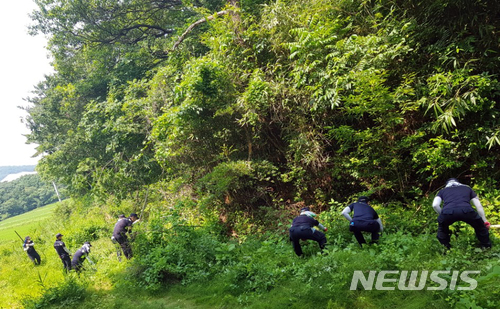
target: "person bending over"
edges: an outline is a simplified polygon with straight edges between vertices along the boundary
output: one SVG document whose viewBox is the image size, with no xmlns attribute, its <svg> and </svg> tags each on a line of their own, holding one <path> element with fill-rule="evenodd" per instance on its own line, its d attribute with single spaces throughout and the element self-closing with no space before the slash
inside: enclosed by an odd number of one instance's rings
<svg viewBox="0 0 500 309">
<path fill-rule="evenodd" d="M 289 230 L 289 234 L 293 247 L 295 253 L 299 256 L 303 255 L 302 249 L 300 244 L 300 240 L 313 240 L 317 242 L 321 250 L 323 250 L 325 246 L 327 240 L 325 234 L 318 230 L 313 227 L 317 226 L 324 231 L 328 230 L 315 219 L 316 215 L 315 213 L 310 211 L 309 207 L 303 207 L 301 211 L 300 215 L 294 218 L 291 226 Z"/>
<path fill-rule="evenodd" d="M 371 233 L 371 242 L 374 243 L 378 242 L 380 235 L 379 233 L 383 231 L 383 225 L 377 213 L 369 204 L 369 198 L 365 196 L 360 196 L 357 202 L 351 204 L 342 211 L 342 215 L 350 222 L 349 229 L 354 235 L 360 246 L 366 243 L 362 232 L 367 232 Z M 350 213 L 354 212 L 352 219 Z"/>
<path fill-rule="evenodd" d="M 449 226 L 458 221 L 462 221 L 468 224 L 474 228 L 476 236 L 483 248 L 491 248 L 491 243 L 489 236 L 489 230 L 490 224 L 486 219 L 484 210 L 475 191 L 468 186 L 461 183 L 455 178 L 449 178 L 446 183 L 445 188 L 439 191 L 433 201 L 432 206 L 438 215 L 438 226 L 437 237 L 440 243 L 447 248 L 451 248 L 450 241 L 450 234 Z M 477 212 L 471 207 L 471 201 L 475 205 Z M 443 208 L 440 207 L 443 202 Z"/>
</svg>

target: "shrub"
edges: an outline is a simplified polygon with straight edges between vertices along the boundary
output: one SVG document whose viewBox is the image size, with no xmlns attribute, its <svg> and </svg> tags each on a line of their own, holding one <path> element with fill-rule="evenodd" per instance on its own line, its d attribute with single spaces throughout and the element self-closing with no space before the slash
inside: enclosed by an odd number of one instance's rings
<svg viewBox="0 0 500 309">
<path fill-rule="evenodd" d="M 51 287 L 44 290 L 42 296 L 38 298 L 24 300 L 23 303 L 26 309 L 33 309 L 44 308 L 49 306 L 52 308 L 60 308 L 77 307 L 84 302 L 87 295 L 85 285 L 81 283 L 73 277 L 71 276 L 57 286 Z"/>
</svg>

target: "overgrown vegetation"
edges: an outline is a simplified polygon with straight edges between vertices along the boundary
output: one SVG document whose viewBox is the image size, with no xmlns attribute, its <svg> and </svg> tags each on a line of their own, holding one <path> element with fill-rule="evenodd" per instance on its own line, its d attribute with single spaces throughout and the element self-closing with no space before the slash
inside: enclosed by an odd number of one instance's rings
<svg viewBox="0 0 500 309">
<path fill-rule="evenodd" d="M 170 0 L 88 1 L 37 0 L 40 9 L 34 12 L 31 30 L 49 36 L 55 72 L 36 87 L 28 112 L 29 139 L 44 156 L 36 169 L 45 178 L 66 185 L 73 199 L 59 208 L 57 225 L 48 226 L 43 239 L 61 230 L 72 247 L 86 240 L 98 241 L 100 267 L 95 285 L 84 280 L 58 279 L 25 305 L 55 307 L 68 305 L 114 307 L 116 294 L 127 295 L 131 284 L 146 293 L 190 291 L 198 307 L 287 307 L 364 308 L 405 307 L 498 308 L 498 248 L 483 252 L 474 246 L 474 238 L 467 226 L 457 226 L 455 248 L 445 256 L 434 238 L 436 224 L 429 200 L 448 177 L 457 177 L 474 188 L 485 205 L 487 218 L 494 223 L 498 218 L 499 109 L 498 17 L 500 3 L 490 0 L 463 1 L 331 0 L 295 1 L 175 1 Z M 351 275 L 356 270 L 482 270 L 474 291 L 349 291 Z M 388 229 L 380 246 L 357 249 L 338 212 L 358 194 L 371 195 Z M 287 241 L 287 226 L 301 205 L 311 205 L 330 229 L 328 255 L 316 255 L 315 246 L 308 246 L 306 259 L 295 258 Z M 143 221 L 135 241 L 135 259 L 129 263 L 113 263 L 113 248 L 107 239 L 118 213 L 139 212 Z"/>
<path fill-rule="evenodd" d="M 189 183 L 196 184 L 224 170 L 255 185 L 218 191 L 222 202 L 234 208 L 258 209 L 274 198 L 293 202 L 320 203 L 325 210 L 329 199 L 345 201 L 348 196 L 365 191 L 385 203 L 396 200 L 407 202 L 433 192 L 449 177 L 459 177 L 472 184 L 482 181 L 495 186 L 498 180 L 498 118 L 499 70 L 496 59 L 499 49 L 492 37 L 499 26 L 497 20 L 498 4 L 494 1 L 447 1 L 413 2 L 388 0 L 366 1 L 243 1 L 230 4 L 216 1 L 193 4 L 171 1 L 132 0 L 113 4 L 103 1 L 88 3 L 57 1 L 37 1 L 41 9 L 35 12 L 32 31 L 48 34 L 56 72 L 38 86 L 28 108 L 29 141 L 39 144 L 38 151 L 45 154 L 37 168 L 42 176 L 66 184 L 74 196 L 92 194 L 105 198 L 109 194 L 122 198 L 161 180 L 182 177 Z M 187 25 L 199 25 L 181 36 Z M 130 12 L 131 19 L 123 19 L 123 12 Z M 218 190 L 225 184 L 213 183 Z M 246 161 L 247 171 L 240 175 Z"/>
<path fill-rule="evenodd" d="M 161 199 L 150 196 L 149 220 L 135 226 L 134 257 L 131 261 L 117 261 L 115 248 L 109 239 L 116 217 L 106 216 L 120 210 L 135 210 L 132 201 L 122 202 L 111 201 L 89 208 L 89 200 L 60 203 L 53 216 L 43 228 L 32 234 L 43 261 L 41 266 L 34 267 L 21 249 L 20 242 L 0 245 L 0 256 L 3 262 L 0 268 L 0 282 L 4 288 L 0 301 L 1 305 L 14 307 L 22 303 L 25 308 L 62 308 L 70 306 L 85 308 L 113 308 L 121 305 L 128 308 L 393 308 L 497 308 L 500 304 L 497 283 L 500 275 L 498 233 L 492 233 L 494 248 L 484 251 L 479 248 L 472 229 L 464 224 L 457 225 L 452 240 L 454 248 L 446 254 L 435 237 L 436 225 L 429 206 L 417 213 L 399 211 L 401 204 L 388 207 L 376 206 L 387 228 L 379 244 L 360 249 L 339 213 L 342 207 L 334 207 L 320 214 L 321 221 L 329 227 L 327 250 L 321 255 L 315 243 L 305 243 L 303 259 L 294 255 L 286 233 L 291 218 L 269 222 L 265 233 L 240 235 L 239 239 L 227 238 L 220 229 L 220 225 L 214 225 L 209 213 L 202 213 L 183 197 L 176 200 L 172 209 L 158 203 Z M 441 291 L 427 290 L 438 285 L 429 279 L 426 288 L 417 291 L 387 290 L 349 290 L 354 270 L 396 271 L 451 270 L 456 271 L 473 270 L 481 272 L 473 277 L 477 282 L 477 288 L 471 291 L 448 288 Z M 91 240 L 93 247 L 90 257 L 97 263 L 95 271 L 89 267 L 78 277 L 74 272 L 64 277 L 61 263 L 52 246 L 55 231 L 64 233 L 67 246 L 73 251 L 85 240 Z M 427 220 L 434 221 L 426 227 L 419 223 Z M 468 285 L 459 279 L 456 287 Z M 450 281 L 451 273 L 440 277 Z M 387 282 L 386 286 L 398 286 Z"/>
</svg>

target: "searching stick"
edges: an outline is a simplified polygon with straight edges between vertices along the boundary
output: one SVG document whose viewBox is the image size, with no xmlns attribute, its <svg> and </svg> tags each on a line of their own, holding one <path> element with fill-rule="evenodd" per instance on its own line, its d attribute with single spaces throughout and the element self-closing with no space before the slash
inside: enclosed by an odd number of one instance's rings
<svg viewBox="0 0 500 309">
<path fill-rule="evenodd" d="M 97 271 L 96 266 L 96 264 L 88 257 L 88 253 L 86 258 L 90 265 L 91 265 L 91 269 L 95 271 Z"/>
<path fill-rule="evenodd" d="M 147 189 L 146 194 L 143 206 L 141 210 L 140 217 L 141 218 L 143 217 L 143 213 L 146 206 L 148 200 L 149 188 L 148 186 Z"/>
<path fill-rule="evenodd" d="M 23 238 L 20 236 L 18 232 L 14 230 L 14 231 L 21 240 L 22 241 L 24 242 Z"/>
</svg>

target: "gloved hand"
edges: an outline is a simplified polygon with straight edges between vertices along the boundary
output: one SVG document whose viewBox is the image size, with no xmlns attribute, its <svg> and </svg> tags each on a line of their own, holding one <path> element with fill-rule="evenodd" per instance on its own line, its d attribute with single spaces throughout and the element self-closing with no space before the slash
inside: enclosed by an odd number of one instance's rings
<svg viewBox="0 0 500 309">
<path fill-rule="evenodd" d="M 328 230 L 325 226 L 324 231 L 325 232 Z"/>
<path fill-rule="evenodd" d="M 491 224 L 487 221 L 485 222 L 484 223 L 485 227 L 488 229 L 490 229 Z"/>
</svg>

